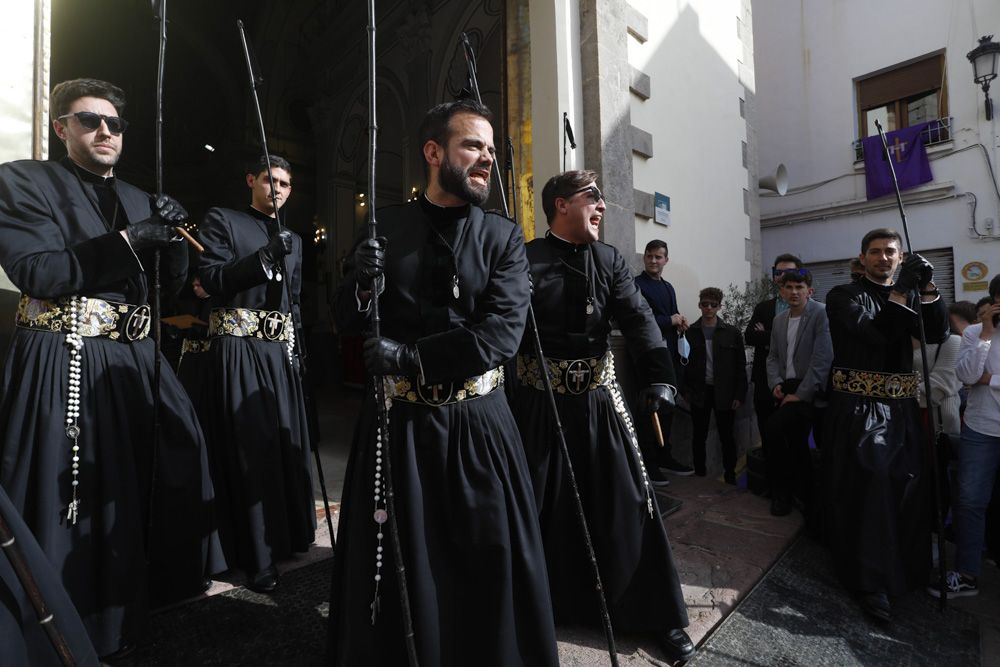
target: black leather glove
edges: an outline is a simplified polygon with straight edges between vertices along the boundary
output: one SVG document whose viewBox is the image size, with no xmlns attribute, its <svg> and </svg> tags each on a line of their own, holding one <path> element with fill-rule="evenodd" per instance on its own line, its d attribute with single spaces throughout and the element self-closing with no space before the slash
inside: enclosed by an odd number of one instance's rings
<svg viewBox="0 0 1000 667">
<path fill-rule="evenodd" d="M 642 389 L 639 394 L 639 405 L 641 410 L 646 414 L 650 414 L 664 408 L 671 410 L 675 407 L 675 396 L 676 390 L 669 385 L 663 384 L 655 384 Z"/>
<path fill-rule="evenodd" d="M 158 217 L 163 223 L 172 226 L 179 226 L 187 220 L 188 214 L 178 201 L 167 195 L 160 195 L 153 199 L 152 204 L 154 211 L 154 217 Z"/>
<path fill-rule="evenodd" d="M 930 283 L 933 277 L 933 265 L 920 255 L 912 252 L 904 259 L 897 279 L 892 289 L 900 293 L 908 294 L 915 288 L 922 290 Z"/>
<path fill-rule="evenodd" d="M 291 253 L 293 244 L 292 239 L 292 233 L 286 229 L 282 229 L 281 231 L 273 235 L 267 244 L 260 249 L 261 258 L 270 265 L 273 266 L 280 264 L 284 257 Z"/>
<path fill-rule="evenodd" d="M 368 338 L 363 345 L 363 354 L 367 370 L 374 375 L 398 374 L 416 376 L 419 372 L 419 364 L 415 345 L 402 344 L 387 338 Z"/>
<path fill-rule="evenodd" d="M 387 246 L 387 241 L 384 237 L 368 238 L 357 245 L 354 255 L 357 284 L 363 290 L 370 290 L 375 279 L 383 274 L 384 268 L 385 251 Z"/>
<path fill-rule="evenodd" d="M 135 251 L 142 250 L 147 248 L 162 247 L 179 238 L 173 228 L 184 223 L 188 216 L 186 210 L 174 199 L 166 195 L 160 195 L 151 199 L 152 216 L 145 220 L 127 225 L 126 230 L 129 243 Z"/>
</svg>

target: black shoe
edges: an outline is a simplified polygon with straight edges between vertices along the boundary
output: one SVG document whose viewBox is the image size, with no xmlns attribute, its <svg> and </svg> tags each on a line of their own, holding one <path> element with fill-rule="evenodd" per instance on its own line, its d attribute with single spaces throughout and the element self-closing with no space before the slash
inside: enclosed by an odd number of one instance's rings
<svg viewBox="0 0 1000 667">
<path fill-rule="evenodd" d="M 207 592 L 211 588 L 213 581 L 211 577 L 204 577 L 201 582 L 201 589 L 200 593 L 203 594 Z"/>
<path fill-rule="evenodd" d="M 694 472 L 695 476 L 703 477 L 707 477 L 707 472 L 705 468 L 695 468 Z"/>
<path fill-rule="evenodd" d="M 695 472 L 693 468 L 682 463 L 673 458 L 668 456 L 661 461 L 658 466 L 660 469 L 677 476 L 691 476 Z"/>
<path fill-rule="evenodd" d="M 248 582 L 248 588 L 256 592 L 266 594 L 271 593 L 277 588 L 278 582 L 278 573 L 274 565 L 270 566 L 251 576 Z"/>
<path fill-rule="evenodd" d="M 693 642 L 684 630 L 677 628 L 656 635 L 661 647 L 671 661 L 685 661 L 693 657 L 696 651 Z"/>
<path fill-rule="evenodd" d="M 882 592 L 876 592 L 872 593 L 864 593 L 861 597 L 861 604 L 863 611 L 876 620 L 887 623 L 891 621 L 891 606 L 888 598 L 886 594 Z"/>
<path fill-rule="evenodd" d="M 724 480 L 726 484 L 732 485 L 736 485 L 736 477 L 734 472 L 724 472 Z"/>
<path fill-rule="evenodd" d="M 790 503 L 783 497 L 779 495 L 773 495 L 770 505 L 770 515 L 778 517 L 785 516 L 791 513 L 792 507 Z"/>
<path fill-rule="evenodd" d="M 667 488 L 670 484 L 669 480 L 664 479 L 662 480 L 658 480 L 650 478 L 650 483 L 654 490 L 662 490 Z"/>
</svg>

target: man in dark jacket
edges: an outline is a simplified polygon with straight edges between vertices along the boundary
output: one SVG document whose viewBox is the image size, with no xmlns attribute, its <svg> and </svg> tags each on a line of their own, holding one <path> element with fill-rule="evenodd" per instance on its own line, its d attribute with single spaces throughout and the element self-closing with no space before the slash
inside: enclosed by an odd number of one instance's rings
<svg viewBox="0 0 1000 667">
<path fill-rule="evenodd" d="M 723 296 L 721 289 L 709 287 L 699 292 L 699 305 L 702 315 L 687 331 L 687 338 L 691 347 L 691 354 L 684 373 L 684 394 L 691 406 L 693 426 L 692 447 L 695 475 L 706 476 L 706 444 L 710 415 L 714 411 L 721 444 L 725 483 L 735 484 L 735 470 L 737 450 L 733 429 L 736 409 L 740 408 L 748 387 L 744 342 L 739 330 L 725 322 L 718 314 Z"/>
<path fill-rule="evenodd" d="M 773 321 L 776 315 L 788 309 L 788 305 L 778 296 L 757 303 L 744 334 L 746 344 L 754 346 L 753 368 L 751 374 L 751 379 L 754 385 L 754 408 L 757 418 L 757 423 L 762 445 L 766 456 L 767 449 L 765 427 L 769 418 L 777 410 L 777 404 L 768 385 L 766 362 L 769 352 Z M 772 279 L 777 286 L 781 277 L 787 271 L 796 271 L 802 268 L 802 261 L 794 255 L 785 253 L 777 256 L 772 267 Z"/>
</svg>

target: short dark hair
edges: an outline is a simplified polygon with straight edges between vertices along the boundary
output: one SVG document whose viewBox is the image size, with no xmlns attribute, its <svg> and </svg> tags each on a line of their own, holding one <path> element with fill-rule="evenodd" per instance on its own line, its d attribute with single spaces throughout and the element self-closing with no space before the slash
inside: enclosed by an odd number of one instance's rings
<svg viewBox="0 0 1000 667">
<path fill-rule="evenodd" d="M 971 302 L 963 300 L 953 303 L 948 306 L 948 311 L 950 315 L 954 315 L 962 319 L 971 324 L 976 322 L 977 318 L 977 306 Z"/>
<path fill-rule="evenodd" d="M 663 249 L 666 257 L 670 256 L 669 255 L 668 245 L 665 241 L 658 239 L 654 239 L 647 243 L 645 247 L 645 253 L 649 253 L 658 249 Z"/>
<path fill-rule="evenodd" d="M 450 121 L 455 115 L 463 113 L 480 116 L 488 121 L 492 121 L 493 115 L 489 108 L 471 99 L 463 99 L 455 101 L 439 104 L 429 110 L 425 115 L 420 125 L 418 133 L 419 139 L 419 148 L 422 157 L 423 146 L 429 141 L 433 141 L 442 146 L 446 146 L 450 137 Z"/>
<path fill-rule="evenodd" d="M 723 293 L 721 289 L 714 287 L 707 287 L 699 291 L 699 299 L 702 300 L 707 299 L 716 301 L 721 304 L 723 300 Z"/>
<path fill-rule="evenodd" d="M 793 263 L 798 268 L 802 268 L 803 264 L 802 260 L 798 257 L 789 253 L 784 253 L 777 256 L 774 261 L 772 268 L 776 267 L 780 263 Z"/>
<path fill-rule="evenodd" d="M 861 252 L 866 253 L 871 242 L 880 239 L 893 239 L 897 241 L 897 245 L 902 249 L 902 237 L 896 230 L 889 228 L 878 228 L 870 231 L 864 236 L 861 242 Z"/>
<path fill-rule="evenodd" d="M 789 282 L 800 283 L 804 283 L 809 287 L 811 287 L 813 283 L 813 277 L 811 272 L 805 268 L 799 267 L 799 271 L 787 271 L 781 274 L 778 278 L 778 282 L 779 286 L 782 286 Z"/>
<path fill-rule="evenodd" d="M 986 296 L 981 298 L 976 302 L 975 306 L 977 313 L 977 321 L 978 319 L 978 310 L 986 305 L 991 305 L 993 302 L 993 298 L 990 296 Z"/>
<path fill-rule="evenodd" d="M 245 173 L 256 177 L 268 170 L 268 156 L 260 155 L 257 159 L 247 163 Z M 284 158 L 278 155 L 270 154 L 270 167 L 273 169 L 284 169 L 290 176 L 292 172 L 290 163 Z"/>
<path fill-rule="evenodd" d="M 566 196 L 570 193 L 597 181 L 597 173 L 590 170 L 571 170 L 563 172 L 552 177 L 547 181 L 542 191 L 542 204 L 547 220 L 550 226 L 555 215 L 555 199 Z"/>
<path fill-rule="evenodd" d="M 990 281 L 988 290 L 989 296 L 995 299 L 996 297 L 1000 296 L 1000 274 L 996 274 Z"/>
<path fill-rule="evenodd" d="M 123 114 L 126 103 L 125 93 L 122 89 L 108 82 L 102 80 L 86 78 L 80 78 L 61 82 L 52 89 L 50 96 L 50 113 L 52 118 L 57 119 L 69 113 L 69 108 L 74 101 L 82 97 L 93 97 L 106 100 L 114 106 L 119 116 Z"/>
</svg>

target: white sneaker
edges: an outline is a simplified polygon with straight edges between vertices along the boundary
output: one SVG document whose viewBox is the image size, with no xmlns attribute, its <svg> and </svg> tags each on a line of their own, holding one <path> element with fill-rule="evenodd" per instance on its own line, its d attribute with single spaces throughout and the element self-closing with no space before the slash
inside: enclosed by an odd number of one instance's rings
<svg viewBox="0 0 1000 667">
<path fill-rule="evenodd" d="M 968 577 L 955 571 L 950 571 L 946 573 L 945 584 L 945 594 L 948 599 L 978 595 L 978 582 L 976 578 Z M 927 587 L 927 591 L 930 595 L 940 598 L 941 594 L 940 585 L 940 581 L 934 581 Z"/>
</svg>

